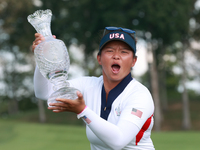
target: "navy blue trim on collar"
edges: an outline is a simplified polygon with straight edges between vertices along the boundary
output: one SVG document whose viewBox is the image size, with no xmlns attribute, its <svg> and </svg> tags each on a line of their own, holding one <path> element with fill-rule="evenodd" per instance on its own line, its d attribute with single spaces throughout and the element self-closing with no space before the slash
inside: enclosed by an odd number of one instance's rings
<svg viewBox="0 0 200 150">
<path fill-rule="evenodd" d="M 129 83 L 132 79 L 131 74 L 130 72 L 118 85 L 109 92 L 107 100 L 107 104 L 106 101 L 106 93 L 104 88 L 104 84 L 102 87 L 101 98 L 101 117 L 106 120 L 107 120 L 109 114 L 111 110 L 112 104 L 117 97 L 122 93 L 125 88 Z"/>
</svg>

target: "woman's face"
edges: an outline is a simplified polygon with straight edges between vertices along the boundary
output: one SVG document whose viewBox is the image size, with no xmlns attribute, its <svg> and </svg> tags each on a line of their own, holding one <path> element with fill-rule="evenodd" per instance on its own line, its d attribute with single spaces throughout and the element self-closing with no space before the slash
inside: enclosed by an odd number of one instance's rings
<svg viewBox="0 0 200 150">
<path fill-rule="evenodd" d="M 133 52 L 129 46 L 125 43 L 121 41 L 112 41 L 108 43 L 103 47 L 103 48 L 100 55 L 97 56 L 98 63 L 102 66 L 102 70 L 104 78 L 110 82 L 120 82 L 130 73 L 131 67 L 133 67 L 135 64 L 137 60 L 137 57 L 135 57 Z"/>
</svg>

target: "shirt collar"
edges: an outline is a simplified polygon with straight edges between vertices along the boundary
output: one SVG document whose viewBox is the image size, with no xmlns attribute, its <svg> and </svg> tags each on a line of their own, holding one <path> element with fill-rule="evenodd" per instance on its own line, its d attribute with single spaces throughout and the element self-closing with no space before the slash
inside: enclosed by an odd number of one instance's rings
<svg viewBox="0 0 200 150">
<path fill-rule="evenodd" d="M 108 95 L 107 102 L 106 101 L 106 95 L 104 87 L 104 84 L 102 87 L 101 102 L 102 102 L 101 105 L 101 117 L 107 120 L 109 114 L 111 109 L 112 104 L 116 98 L 120 95 L 132 79 L 131 74 L 130 72 L 117 86 L 110 91 Z M 106 106 L 106 110 L 105 108 Z"/>
</svg>

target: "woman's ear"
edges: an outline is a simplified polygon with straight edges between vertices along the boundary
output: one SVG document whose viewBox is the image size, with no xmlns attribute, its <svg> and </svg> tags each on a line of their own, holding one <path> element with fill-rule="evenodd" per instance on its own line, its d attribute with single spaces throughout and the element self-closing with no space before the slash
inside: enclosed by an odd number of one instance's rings
<svg viewBox="0 0 200 150">
<path fill-rule="evenodd" d="M 99 53 L 97 56 L 97 60 L 99 64 L 100 66 L 101 64 L 101 55 Z"/>
<path fill-rule="evenodd" d="M 132 66 L 133 68 L 137 60 L 137 56 L 134 56 L 132 64 Z"/>
</svg>

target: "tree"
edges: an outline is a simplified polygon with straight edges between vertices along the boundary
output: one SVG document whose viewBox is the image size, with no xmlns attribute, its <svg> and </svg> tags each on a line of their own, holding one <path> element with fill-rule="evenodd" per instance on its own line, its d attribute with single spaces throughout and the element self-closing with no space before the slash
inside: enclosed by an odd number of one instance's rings
<svg viewBox="0 0 200 150">
<path fill-rule="evenodd" d="M 177 41 L 181 41 L 187 37 L 188 36 L 189 24 L 189 20 L 191 16 L 191 14 L 193 10 L 193 6 L 195 1 L 186 0 L 182 1 L 176 0 L 178 1 L 171 1 L 173 0 L 165 1 L 160 1 L 152 0 L 147 2 L 143 3 L 139 6 L 140 14 L 136 19 L 135 22 L 138 22 L 138 25 L 140 25 L 140 30 L 145 29 L 144 33 L 150 32 L 151 37 L 152 41 L 150 41 L 152 44 L 157 43 L 156 45 L 157 47 L 155 52 L 154 51 L 151 53 L 155 53 L 154 58 L 152 64 L 153 65 L 154 65 L 156 60 L 156 65 L 151 73 L 154 77 L 150 79 L 156 79 L 156 74 L 158 72 L 163 72 L 163 67 L 159 65 L 164 63 L 162 58 L 167 46 L 172 44 L 176 42 Z M 151 81 L 154 82 L 154 87 L 152 87 L 153 95 L 156 101 L 155 100 L 156 108 L 154 109 L 158 109 L 158 111 L 155 111 L 155 128 L 156 130 L 160 130 L 160 126 L 161 118 L 160 116 L 161 112 L 159 112 L 159 103 L 158 101 L 161 101 L 157 98 L 160 98 L 158 89 L 163 89 L 161 88 L 157 88 L 157 86 L 159 82 L 158 77 L 157 80 Z M 166 80 L 164 79 L 162 78 L 162 80 Z"/>
<path fill-rule="evenodd" d="M 187 130 L 191 129 L 191 122 L 190 115 L 189 106 L 189 102 L 188 93 L 186 87 L 187 78 L 187 74 L 185 62 L 185 51 L 187 48 L 188 44 L 184 44 L 181 54 L 181 60 L 180 58 L 181 63 L 182 71 L 183 69 L 182 76 L 182 81 L 181 79 L 182 83 L 181 81 L 182 84 L 181 84 L 183 88 L 182 96 L 183 106 L 183 124 L 182 122 L 183 129 Z"/>
<path fill-rule="evenodd" d="M 29 83 L 32 81 L 33 67 L 34 64 L 31 55 L 30 57 L 29 49 L 31 42 L 33 36 L 29 34 L 29 28 L 28 23 L 25 23 L 27 15 L 33 10 L 33 6 L 31 1 L 27 0 L 16 1 L 14 0 L 0 0 L 0 7 L 1 5 L 0 14 L 0 36 L 2 39 L 0 43 L 0 55 L 2 59 L 2 63 L 5 65 L 1 65 L 3 72 L 3 77 L 1 80 L 5 87 L 5 92 L 1 96 L 8 104 L 8 112 L 12 113 L 17 113 L 20 107 L 19 105 L 19 101 L 23 102 L 22 101 L 31 95 L 33 96 L 33 87 L 32 89 Z M 7 59 L 9 55 L 12 59 L 11 60 Z M 28 105 L 27 108 L 31 108 Z"/>
</svg>

